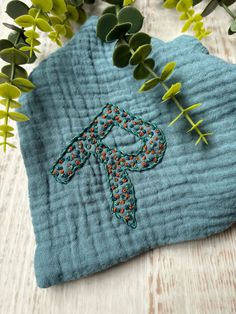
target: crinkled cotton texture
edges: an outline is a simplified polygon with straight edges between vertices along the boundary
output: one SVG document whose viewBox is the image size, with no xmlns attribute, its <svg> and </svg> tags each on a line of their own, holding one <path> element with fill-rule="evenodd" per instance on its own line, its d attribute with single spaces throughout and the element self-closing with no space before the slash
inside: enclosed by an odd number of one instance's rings
<svg viewBox="0 0 236 314">
<path fill-rule="evenodd" d="M 200 102 L 204 104 L 192 113 L 193 120 L 204 119 L 205 130 L 214 132 L 209 145 L 202 144 L 195 146 L 196 134 L 185 134 L 189 126 L 184 118 L 180 120 L 174 125 L 168 128 L 168 123 L 180 112 L 172 102 L 161 103 L 161 98 L 165 91 L 160 86 L 147 93 L 137 93 L 141 83 L 132 78 L 132 66 L 119 70 L 112 65 L 113 44 L 103 44 L 96 36 L 96 17 L 92 17 L 72 39 L 69 43 L 52 54 L 33 71 L 31 78 L 37 87 L 33 92 L 23 95 L 21 99 L 24 105 L 22 111 L 30 117 L 30 122 L 18 124 L 22 152 L 28 176 L 31 213 L 36 237 L 35 272 L 39 287 L 47 287 L 106 269 L 111 266 L 127 260 L 149 249 L 168 244 L 194 239 L 203 238 L 229 228 L 236 220 L 236 66 L 208 54 L 207 50 L 192 36 L 182 36 L 168 43 L 153 38 L 153 49 L 152 56 L 156 61 L 156 71 L 160 72 L 166 62 L 177 61 L 177 67 L 168 85 L 178 80 L 183 83 L 182 93 L 178 97 L 185 107 Z M 164 132 L 167 143 L 167 148 L 162 162 L 152 169 L 142 172 L 133 172 L 129 174 L 134 187 L 137 204 L 136 218 L 138 228 L 132 229 L 113 216 L 110 210 L 112 202 L 104 167 L 93 155 L 67 185 L 58 183 L 50 173 L 51 168 L 63 150 L 73 137 L 81 133 L 93 120 L 107 103 L 113 104 L 148 122 L 157 124 Z M 116 147 L 128 153 L 136 151 L 140 146 L 140 141 L 133 135 L 115 126 L 103 141 L 112 147 Z"/>
</svg>

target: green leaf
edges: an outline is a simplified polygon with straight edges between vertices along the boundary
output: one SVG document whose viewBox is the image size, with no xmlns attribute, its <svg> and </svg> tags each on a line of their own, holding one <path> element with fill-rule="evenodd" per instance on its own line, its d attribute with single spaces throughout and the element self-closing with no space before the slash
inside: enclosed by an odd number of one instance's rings
<svg viewBox="0 0 236 314">
<path fill-rule="evenodd" d="M 20 90 L 24 92 L 28 92 L 34 89 L 35 87 L 35 86 L 32 82 L 27 79 L 21 78 L 17 78 L 12 81 L 12 84 L 19 88 Z"/>
<path fill-rule="evenodd" d="M 14 137 L 14 134 L 10 132 L 0 132 L 0 136 L 2 137 L 11 138 L 9 137 Z"/>
<path fill-rule="evenodd" d="M 68 9 L 67 14 L 67 15 L 71 20 L 76 21 L 77 21 L 79 16 L 78 13 L 77 9 L 73 6 L 71 5 L 67 5 L 67 11 Z"/>
<path fill-rule="evenodd" d="M 35 62 L 36 58 L 36 56 L 34 52 L 32 52 L 31 58 L 30 55 L 30 51 L 28 48 L 24 49 L 27 50 L 22 52 L 28 57 L 28 62 L 27 62 L 28 64 L 33 63 Z M 18 43 L 16 47 L 21 50 L 22 46 L 23 47 L 30 47 L 24 43 Z M 32 40 L 34 40 L 33 38 Z M 33 47 L 32 49 L 34 49 Z"/>
<path fill-rule="evenodd" d="M 69 0 L 70 3 L 75 6 L 80 6 L 84 4 L 84 0 Z M 90 3 L 92 3 L 95 1 L 93 0 L 89 2 L 88 3 L 92 2 Z"/>
<path fill-rule="evenodd" d="M 162 71 L 161 78 L 162 81 L 165 81 L 173 72 L 175 68 L 176 64 L 175 62 L 170 62 L 168 63 L 164 66 L 164 67 Z"/>
<path fill-rule="evenodd" d="M 175 118 L 170 122 L 168 126 L 170 126 L 174 124 L 176 122 L 183 116 L 184 112 L 181 112 L 180 114 L 175 117 L 177 118 Z"/>
<path fill-rule="evenodd" d="M 150 74 L 149 70 L 144 66 L 146 66 L 152 70 L 153 70 L 154 66 L 155 66 L 155 62 L 152 58 L 144 60 L 144 64 L 140 64 L 135 67 L 133 74 L 134 78 L 138 80 L 146 79 Z"/>
<path fill-rule="evenodd" d="M 74 34 L 73 31 L 72 27 L 68 25 L 65 25 L 66 32 L 64 36 L 67 38 L 71 38 L 73 35 Z"/>
<path fill-rule="evenodd" d="M 9 104 L 10 108 L 20 108 L 21 106 L 22 105 L 18 102 L 14 100 L 10 100 Z M 4 105 L 5 107 L 8 103 L 9 99 L 0 99 L 0 104 Z"/>
<path fill-rule="evenodd" d="M 236 18 L 232 23 L 230 27 L 231 32 L 235 33 L 236 31 Z"/>
<path fill-rule="evenodd" d="M 29 15 L 24 15 L 17 17 L 15 20 L 16 24 L 18 24 L 20 26 L 26 28 L 24 27 L 29 27 L 34 25 L 35 21 L 33 17 Z"/>
<path fill-rule="evenodd" d="M 177 82 L 179 83 L 172 84 L 172 85 L 164 95 L 162 98 L 163 101 L 165 101 L 173 97 L 180 92 L 182 84 L 181 86 L 181 83 Z"/>
<path fill-rule="evenodd" d="M 19 89 L 16 87 L 8 83 L 2 83 L 4 84 L 0 84 L 0 96 L 4 98 L 13 99 L 14 99 L 19 97 L 21 93 Z"/>
<path fill-rule="evenodd" d="M 26 37 L 36 39 L 40 37 L 40 35 L 35 31 L 31 29 L 32 30 L 28 30 L 24 32 L 24 34 Z"/>
<path fill-rule="evenodd" d="M 130 64 L 132 65 L 136 65 L 140 63 L 145 59 L 147 58 L 147 57 L 150 53 L 152 49 L 152 46 L 150 44 L 146 44 L 139 47 L 132 56 L 130 60 Z"/>
<path fill-rule="evenodd" d="M 137 48 L 143 45 L 150 44 L 151 42 L 151 38 L 148 34 L 141 32 L 140 32 L 131 36 L 130 40 L 129 38 L 129 43 L 130 47 L 134 50 L 137 50 Z"/>
<path fill-rule="evenodd" d="M 7 116 L 7 112 L 2 110 L 0 110 L 0 119 L 5 118 Z"/>
<path fill-rule="evenodd" d="M 51 0 L 31 0 L 31 1 L 36 7 L 41 9 L 45 12 L 48 12 L 52 10 L 53 6 L 53 1 Z"/>
<path fill-rule="evenodd" d="M 64 36 L 66 33 L 66 29 L 64 25 L 60 24 L 56 24 L 55 26 L 54 24 L 54 28 L 56 31 L 56 33 L 61 34 L 59 35 Z"/>
<path fill-rule="evenodd" d="M 201 103 L 197 103 L 197 104 L 192 105 L 188 107 L 185 109 L 184 108 L 184 112 L 187 112 L 197 108 L 201 106 L 202 104 Z"/>
<path fill-rule="evenodd" d="M 124 7 L 119 11 L 118 16 L 118 20 L 120 24 L 125 23 L 131 23 L 132 26 L 131 27 L 128 32 L 129 33 L 135 33 L 139 31 L 142 28 L 143 22 L 144 17 L 142 15 L 139 10 L 134 7 L 130 6 L 126 6 L 128 7 Z"/>
<path fill-rule="evenodd" d="M 202 17 L 206 17 L 207 16 L 214 11 L 219 4 L 218 0 L 211 0 L 205 8 L 201 14 Z"/>
<path fill-rule="evenodd" d="M 17 112 L 9 112 L 8 114 L 11 119 L 15 121 L 20 122 L 28 121 L 29 119 L 27 116 L 21 113 Z"/>
<path fill-rule="evenodd" d="M 9 132 L 14 131 L 14 128 L 11 126 L 4 124 L 5 125 L 0 125 L 0 131 L 5 132 Z"/>
<path fill-rule="evenodd" d="M 11 47 L 13 48 L 2 49 L 4 50 L 0 51 L 0 57 L 5 61 L 9 63 L 13 63 L 19 65 L 19 64 L 23 64 L 27 63 L 28 59 L 28 58 L 24 53 L 20 51 L 15 48 Z"/>
<path fill-rule="evenodd" d="M 13 19 L 14 19 L 20 16 L 25 15 L 28 13 L 29 7 L 24 3 L 18 0 L 14 0 L 16 1 L 10 1 L 7 5 L 6 9 L 6 13 Z"/>
<path fill-rule="evenodd" d="M 30 45 L 32 44 L 33 47 L 37 46 L 41 44 L 40 41 L 39 41 L 36 39 L 30 38 L 28 38 L 24 41 Z M 18 47 L 20 46 L 17 47 L 21 48 L 23 46 Z"/>
<path fill-rule="evenodd" d="M 12 47 L 14 46 L 16 42 L 19 43 L 20 43 L 24 42 L 25 38 L 24 34 L 22 33 L 24 32 L 19 33 L 19 32 L 12 31 L 14 32 L 10 32 L 10 34 L 8 36 L 8 40 L 13 43 Z"/>
<path fill-rule="evenodd" d="M 8 28 L 17 32 L 17 33 L 21 33 L 24 31 L 20 28 L 19 28 L 14 25 L 7 23 L 3 23 L 4 26 Z"/>
<path fill-rule="evenodd" d="M 123 0 L 105 0 L 106 2 L 110 4 L 122 6 L 123 4 Z"/>
<path fill-rule="evenodd" d="M 192 0 L 180 0 L 176 6 L 176 10 L 179 12 L 185 12 L 189 10 L 192 6 Z"/>
<path fill-rule="evenodd" d="M 36 24 L 39 29 L 44 32 L 48 32 L 53 30 L 52 29 L 48 22 L 41 18 L 36 18 Z"/>
<path fill-rule="evenodd" d="M 82 25 L 83 24 L 84 24 L 87 19 L 87 15 L 85 10 L 81 7 L 77 7 L 78 15 L 79 13 L 78 23 Z"/>
<path fill-rule="evenodd" d="M 67 10 L 66 5 L 64 0 L 53 0 L 53 5 L 52 12 L 57 15 L 63 15 Z"/>
<path fill-rule="evenodd" d="M 12 148 L 17 148 L 14 144 L 7 142 L 6 143 L 6 144 Z M 2 143 L 0 145 L 3 144 L 5 143 Z"/>
<path fill-rule="evenodd" d="M 110 31 L 114 28 L 118 21 L 116 17 L 112 14 L 106 14 L 102 16 L 98 19 L 96 31 L 97 32 L 97 36 L 104 42 L 106 41 L 106 37 Z"/>
<path fill-rule="evenodd" d="M 196 129 L 203 121 L 203 119 L 200 120 L 191 127 L 186 133 L 188 133 Z"/>
<path fill-rule="evenodd" d="M 193 22 L 192 19 L 190 19 L 186 21 L 181 31 L 182 32 L 186 32 L 190 27 Z"/>
<path fill-rule="evenodd" d="M 122 68 L 128 65 L 129 64 L 129 60 L 132 55 L 130 51 L 130 49 L 128 45 L 126 44 L 121 44 L 116 48 L 115 49 L 113 53 L 113 64 L 118 67 L 121 68 Z"/>
<path fill-rule="evenodd" d="M 113 41 L 122 37 L 128 32 L 131 26 L 131 23 L 124 23 L 122 24 L 118 24 L 110 31 L 106 37 L 106 41 L 109 42 Z"/>
<path fill-rule="evenodd" d="M 2 73 L 0 73 L 0 84 L 7 82 L 9 82 L 10 79 L 9 78 L 6 74 Z"/>
<path fill-rule="evenodd" d="M 113 6 L 109 6 L 106 8 L 105 9 L 102 13 L 102 15 L 106 14 L 110 13 L 108 14 L 112 14 L 116 16 L 116 7 L 114 4 Z"/>
<path fill-rule="evenodd" d="M 147 91 L 153 88 L 159 84 L 161 82 L 161 78 L 160 77 L 156 77 L 156 78 L 151 79 L 147 81 L 140 87 L 139 92 L 142 92 Z"/>
<path fill-rule="evenodd" d="M 171 9 L 175 8 L 179 0 L 166 0 L 163 5 L 164 8 Z"/>
<path fill-rule="evenodd" d="M 14 78 L 18 77 L 27 78 L 28 76 L 27 71 L 23 68 L 21 66 L 15 65 L 14 74 Z M 11 67 L 11 65 L 7 65 L 2 68 L 2 72 L 9 77 L 11 76 L 12 65 Z"/>
<path fill-rule="evenodd" d="M 0 42 L 0 51 L 4 49 L 13 47 L 13 43 L 10 41 L 6 39 L 1 39 Z"/>
</svg>

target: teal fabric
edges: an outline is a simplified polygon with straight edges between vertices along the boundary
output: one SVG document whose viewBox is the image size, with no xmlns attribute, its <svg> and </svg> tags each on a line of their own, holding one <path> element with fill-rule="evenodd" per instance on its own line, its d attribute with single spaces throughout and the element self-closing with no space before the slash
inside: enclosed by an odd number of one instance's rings
<svg viewBox="0 0 236 314">
<path fill-rule="evenodd" d="M 185 134 L 189 126 L 184 118 L 171 127 L 167 125 L 179 112 L 173 103 L 160 103 L 163 92 L 161 86 L 143 94 L 136 92 L 141 84 L 132 78 L 132 67 L 118 69 L 112 66 L 112 44 L 102 44 L 95 33 L 97 17 L 92 17 L 72 39 L 69 43 L 52 54 L 33 71 L 31 78 L 37 87 L 33 92 L 23 95 L 21 99 L 24 105 L 22 111 L 31 117 L 30 122 L 18 124 L 21 148 L 28 176 L 30 205 L 36 240 L 35 269 L 38 287 L 47 287 L 66 281 L 72 280 L 100 271 L 138 255 L 143 252 L 159 246 L 189 240 L 203 238 L 222 231 L 230 227 L 236 220 L 236 66 L 208 54 L 207 50 L 192 36 L 182 36 L 168 43 L 153 38 L 153 56 L 157 64 L 156 70 L 160 71 L 166 62 L 177 61 L 177 69 L 168 84 L 180 80 L 183 84 L 183 93 L 178 97 L 186 107 L 198 102 L 204 103 L 192 115 L 195 121 L 203 117 L 206 131 L 215 132 L 210 139 L 209 147 L 203 144 L 195 147 L 196 134 Z M 68 184 L 59 184 L 49 172 L 52 166 L 71 139 L 82 132 L 93 120 L 107 103 L 111 103 L 161 128 L 165 135 L 167 146 L 164 158 L 158 166 L 143 172 L 128 173 L 134 186 L 137 205 L 136 218 L 138 228 L 132 229 L 111 215 L 111 198 L 103 165 L 92 155 Z M 127 152 L 134 152 L 141 144 L 136 137 L 115 126 L 104 141 L 111 146 L 115 146 Z"/>
</svg>

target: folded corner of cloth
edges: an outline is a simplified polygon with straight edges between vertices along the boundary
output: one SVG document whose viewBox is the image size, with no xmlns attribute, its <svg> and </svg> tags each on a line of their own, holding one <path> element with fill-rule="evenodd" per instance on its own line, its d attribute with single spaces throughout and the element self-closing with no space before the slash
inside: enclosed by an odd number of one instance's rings
<svg viewBox="0 0 236 314">
<path fill-rule="evenodd" d="M 183 36 L 166 43 L 154 38 L 152 56 L 157 63 L 155 70 L 160 71 L 167 62 L 176 61 L 177 67 L 170 83 L 179 80 L 183 83 L 181 101 L 186 106 L 201 102 L 202 106 L 193 112 L 193 118 L 203 117 L 207 129 L 214 133 L 208 145 L 201 144 L 194 146 L 195 134 L 186 134 L 187 125 L 185 119 L 180 119 L 174 126 L 168 127 L 168 123 L 180 113 L 173 103 L 161 104 L 163 91 L 158 87 L 146 93 L 137 93 L 140 83 L 132 79 L 132 66 L 117 70 L 112 64 L 113 44 L 103 44 L 96 36 L 96 17 L 92 17 L 68 43 L 39 64 L 30 75 L 36 87 L 33 91 L 22 96 L 21 100 L 24 105 L 21 110 L 30 117 L 29 122 L 18 124 L 21 147 L 28 178 L 30 205 L 33 225 L 36 238 L 35 269 L 38 286 L 45 287 L 72 280 L 100 271 L 138 255 L 152 248 L 178 242 L 203 238 L 227 229 L 236 221 L 236 91 L 236 66 L 213 56 L 192 36 Z"/>
</svg>

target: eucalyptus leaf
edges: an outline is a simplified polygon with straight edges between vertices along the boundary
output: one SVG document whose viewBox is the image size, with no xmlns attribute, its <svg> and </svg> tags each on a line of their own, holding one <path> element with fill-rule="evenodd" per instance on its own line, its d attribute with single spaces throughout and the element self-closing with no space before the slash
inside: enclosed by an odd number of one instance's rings
<svg viewBox="0 0 236 314">
<path fill-rule="evenodd" d="M 110 4 L 122 6 L 123 4 L 123 0 L 103 0 L 106 2 Z"/>
<path fill-rule="evenodd" d="M 172 9 L 175 8 L 179 0 L 167 0 L 165 1 L 164 2 L 163 7 L 168 9 Z"/>
<path fill-rule="evenodd" d="M 0 131 L 7 132 L 15 131 L 13 130 L 15 129 L 11 126 L 4 124 L 5 125 L 0 125 Z"/>
<path fill-rule="evenodd" d="M 139 10 L 134 7 L 130 6 L 126 6 L 121 9 L 118 14 L 118 20 L 120 24 L 125 23 L 131 23 L 132 26 L 131 27 L 128 32 L 129 33 L 135 33 L 139 31 L 142 28 L 143 22 L 144 17 L 142 15 Z"/>
<path fill-rule="evenodd" d="M 214 11 L 219 4 L 218 0 L 211 0 L 202 12 L 202 14 L 201 12 L 202 17 L 206 17 L 207 16 Z"/>
<path fill-rule="evenodd" d="M 78 15 L 79 15 L 78 19 L 78 23 L 82 25 L 83 24 L 84 24 L 87 19 L 87 14 L 85 10 L 81 7 L 77 7 Z"/>
<path fill-rule="evenodd" d="M 232 23 L 230 27 L 231 32 L 234 33 L 236 32 L 236 18 Z"/>
<path fill-rule="evenodd" d="M 102 15 L 106 14 L 110 13 L 108 14 L 112 14 L 116 16 L 116 6 L 114 5 L 110 6 L 107 7 L 107 9 L 106 7 L 102 13 Z"/>
<path fill-rule="evenodd" d="M 33 26 L 35 23 L 35 19 L 30 15 L 24 15 L 17 17 L 15 20 L 16 24 L 18 24 L 20 26 L 25 28 Z"/>
<path fill-rule="evenodd" d="M 10 41 L 6 39 L 1 39 L 0 42 L 0 51 L 4 49 L 13 47 L 13 43 Z"/>
<path fill-rule="evenodd" d="M 176 6 L 176 10 L 179 12 L 185 12 L 189 10 L 192 6 L 192 0 L 182 0 L 178 1 L 178 2 Z"/>
<path fill-rule="evenodd" d="M 5 61 L 9 63 L 14 63 L 18 65 L 27 63 L 28 59 L 28 58 L 24 53 L 20 51 L 15 48 L 11 47 L 13 48 L 2 49 L 4 50 L 0 51 L 0 57 Z"/>
<path fill-rule="evenodd" d="M 149 59 L 144 60 L 143 64 L 140 64 L 135 67 L 133 74 L 134 78 L 138 80 L 146 79 L 150 74 L 149 70 L 150 69 L 153 70 L 153 69 L 155 65 L 155 61 L 153 59 L 149 58 Z M 150 68 L 149 69 L 147 69 L 146 67 Z"/>
<path fill-rule="evenodd" d="M 121 24 L 118 24 L 110 31 L 106 37 L 106 41 L 109 42 L 113 41 L 120 38 L 121 37 L 125 36 L 126 32 L 127 33 L 131 26 L 131 23 L 125 23 Z"/>
<path fill-rule="evenodd" d="M 52 12 L 57 15 L 61 15 L 65 13 L 67 10 L 67 8 L 64 0 L 53 0 L 53 5 Z M 83 0 L 78 1 L 82 4 L 83 2 Z"/>
<path fill-rule="evenodd" d="M 162 71 L 161 78 L 162 81 L 164 81 L 171 75 L 175 68 L 176 64 L 175 62 L 170 62 L 168 63 L 164 66 L 164 67 Z"/>
<path fill-rule="evenodd" d="M 34 89 L 35 87 L 35 86 L 32 82 L 27 79 L 23 78 L 15 78 L 14 80 L 13 78 L 12 84 L 19 88 L 20 90 L 24 92 L 28 92 Z"/>
<path fill-rule="evenodd" d="M 8 103 L 10 108 L 20 108 L 21 106 L 21 104 L 20 103 L 16 101 L 11 99 L 12 100 L 6 99 L 0 99 L 0 104 L 5 105 L 5 107 Z M 8 102 L 9 100 L 9 103 Z"/>
<path fill-rule="evenodd" d="M 0 110 L 0 119 L 2 119 L 6 117 L 7 116 L 7 112 L 6 111 Z"/>
<path fill-rule="evenodd" d="M 48 32 L 52 31 L 52 29 L 48 22 L 41 18 L 36 18 L 35 22 L 36 22 L 37 27 L 42 31 L 44 32 Z"/>
<path fill-rule="evenodd" d="M 22 33 L 24 32 L 20 33 L 15 31 L 11 32 L 10 32 L 8 36 L 8 40 L 11 42 L 12 42 L 13 45 L 12 46 L 16 45 L 16 43 L 24 42 L 25 38 L 24 34 Z"/>
<path fill-rule="evenodd" d="M 37 7 L 41 9 L 46 12 L 48 12 L 52 10 L 53 6 L 53 1 L 51 0 L 31 0 L 32 3 Z"/>
<path fill-rule="evenodd" d="M 24 41 L 30 45 L 32 44 L 32 46 L 36 46 L 40 45 L 40 41 L 36 40 L 38 39 L 30 38 L 28 38 Z"/>
<path fill-rule="evenodd" d="M 121 68 L 122 68 L 128 65 L 129 64 L 129 60 L 132 55 L 130 51 L 130 49 L 128 45 L 126 44 L 121 44 L 116 48 L 115 49 L 113 53 L 113 64 L 118 67 Z"/>
<path fill-rule="evenodd" d="M 168 90 L 164 95 L 162 98 L 163 101 L 165 101 L 173 97 L 180 92 L 181 88 L 181 83 L 179 82 L 176 83 L 171 85 L 171 86 Z"/>
<path fill-rule="evenodd" d="M 16 25 L 14 25 L 7 23 L 4 22 L 3 25 L 6 27 L 19 33 L 22 33 L 23 31 L 24 30 L 20 28 L 15 26 Z"/>
<path fill-rule="evenodd" d="M 29 118 L 25 115 L 21 113 L 17 112 L 9 112 L 8 114 L 11 119 L 18 122 L 23 122 L 29 120 Z"/>
<path fill-rule="evenodd" d="M 26 37 L 30 37 L 31 38 L 36 39 L 40 37 L 38 33 L 32 29 L 30 30 L 28 30 L 24 32 L 24 34 Z"/>
<path fill-rule="evenodd" d="M 19 97 L 21 93 L 19 89 L 16 87 L 8 83 L 2 83 L 4 84 L 0 84 L 0 96 L 7 99 L 14 99 Z"/>
<path fill-rule="evenodd" d="M 30 54 L 30 47 L 24 43 L 24 44 L 22 43 L 18 43 L 16 47 L 21 50 L 23 46 L 24 47 L 28 47 L 24 49 L 26 50 L 25 51 L 21 51 L 28 57 L 28 61 L 27 63 L 29 64 L 34 63 L 37 57 L 36 56 L 34 52 L 33 51 L 31 57 Z M 27 42 L 29 39 L 31 38 L 27 38 Z M 31 39 L 34 41 L 35 41 L 35 39 Z M 37 40 L 36 43 L 38 42 Z"/>
<path fill-rule="evenodd" d="M 0 136 L 3 137 L 9 138 L 14 136 L 14 134 L 10 132 L 0 132 Z"/>
<path fill-rule="evenodd" d="M 0 84 L 7 82 L 9 82 L 10 79 L 9 78 L 6 74 L 2 73 L 0 73 Z"/>
<path fill-rule="evenodd" d="M 150 44 L 151 42 L 151 37 L 147 34 L 143 32 L 140 32 L 135 34 L 130 37 L 129 42 L 130 47 L 134 50 L 137 50 L 137 48 L 143 45 Z"/>
<path fill-rule="evenodd" d="M 142 92 L 147 91 L 153 88 L 158 85 L 161 81 L 161 78 L 160 77 L 156 77 L 147 81 L 140 87 L 139 92 Z"/>
<path fill-rule="evenodd" d="M 10 1 L 7 5 L 6 9 L 6 13 L 12 18 L 14 19 L 20 16 L 24 15 L 28 13 L 29 7 L 24 3 L 18 0 L 13 0 L 15 1 Z"/>
<path fill-rule="evenodd" d="M 17 148 L 14 144 L 7 142 L 5 143 L 12 148 Z M 3 142 L 2 144 L 4 144 Z"/>
<path fill-rule="evenodd" d="M 150 44 L 146 44 L 139 47 L 132 56 L 130 60 L 130 64 L 132 65 L 136 65 L 140 63 L 147 58 L 147 57 L 150 53 L 152 49 L 152 46 Z"/>
<path fill-rule="evenodd" d="M 97 35 L 104 43 L 106 40 L 106 38 L 109 32 L 117 25 L 118 21 L 116 17 L 112 14 L 108 13 L 110 14 L 106 14 L 100 17 L 97 23 L 97 28 L 96 33 L 97 31 Z"/>
<path fill-rule="evenodd" d="M 18 77 L 27 78 L 28 76 L 27 72 L 23 67 L 16 65 L 14 67 L 14 78 Z M 11 65 L 7 65 L 2 68 L 2 72 L 9 77 L 11 77 L 12 66 Z"/>
<path fill-rule="evenodd" d="M 37 18 L 41 18 L 48 22 L 49 21 L 49 17 L 41 10 L 41 11 L 37 8 L 32 7 L 28 12 L 28 14 L 35 18 L 37 15 Z"/>
<path fill-rule="evenodd" d="M 71 5 L 67 5 L 67 16 L 72 20 L 77 21 L 79 17 L 77 9 L 73 6 Z"/>
</svg>

